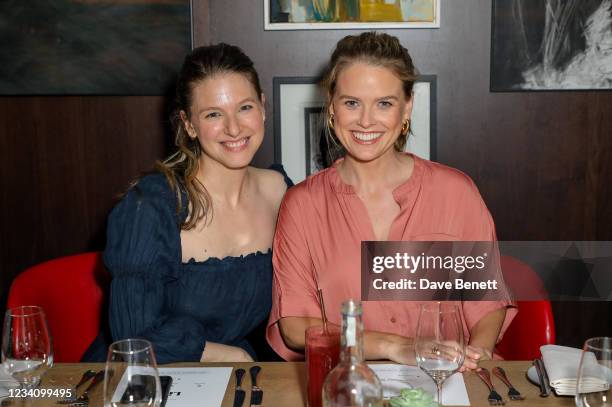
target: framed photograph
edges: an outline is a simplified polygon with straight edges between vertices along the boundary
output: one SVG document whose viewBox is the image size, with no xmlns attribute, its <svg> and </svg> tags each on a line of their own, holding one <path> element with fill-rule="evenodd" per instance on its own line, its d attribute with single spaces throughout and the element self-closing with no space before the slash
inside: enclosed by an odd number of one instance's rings
<svg viewBox="0 0 612 407">
<path fill-rule="evenodd" d="M 318 86 L 318 77 L 274 77 L 273 84 L 274 149 L 275 162 L 283 165 L 290 178 L 296 183 L 330 165 L 327 159 L 327 139 L 325 133 L 325 122 L 326 116 L 324 110 L 325 98 L 323 90 Z M 414 99 L 411 120 L 411 130 L 406 149 L 424 159 L 436 160 L 436 75 L 421 75 L 413 87 Z"/>
<path fill-rule="evenodd" d="M 305 153 L 306 177 L 326 167 L 327 163 L 324 155 L 326 150 L 325 145 L 325 128 L 324 123 L 325 119 L 324 106 L 318 106 L 316 107 L 308 107 L 304 108 L 305 138 Z"/>
<path fill-rule="evenodd" d="M 491 91 L 510 91 L 595 90 L 612 89 L 612 16 L 609 0 L 568 1 L 548 0 L 492 0 L 491 78 L 490 83 Z"/>
<path fill-rule="evenodd" d="M 54 0 L 50 1 L 0 1 L 0 61 L 0 95 L 164 95 L 172 85 L 185 55 L 192 49 L 191 0 L 142 0 L 136 1 L 114 0 Z"/>
<path fill-rule="evenodd" d="M 263 0 L 264 6 L 264 30 L 302 30 L 325 29 L 378 29 L 401 28 L 440 28 L 440 0 L 304 0 Z"/>
</svg>

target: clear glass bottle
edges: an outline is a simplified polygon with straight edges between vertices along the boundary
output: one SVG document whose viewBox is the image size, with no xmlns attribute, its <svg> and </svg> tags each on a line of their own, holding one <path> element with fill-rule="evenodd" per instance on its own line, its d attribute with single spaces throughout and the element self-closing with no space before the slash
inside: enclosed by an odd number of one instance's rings
<svg viewBox="0 0 612 407">
<path fill-rule="evenodd" d="M 354 300 L 348 300 L 342 304 L 342 328 L 340 362 L 328 375 L 323 386 L 323 407 L 383 407 L 383 401 L 382 386 L 377 376 L 367 365 L 364 360 L 362 309 L 361 302 Z"/>
</svg>

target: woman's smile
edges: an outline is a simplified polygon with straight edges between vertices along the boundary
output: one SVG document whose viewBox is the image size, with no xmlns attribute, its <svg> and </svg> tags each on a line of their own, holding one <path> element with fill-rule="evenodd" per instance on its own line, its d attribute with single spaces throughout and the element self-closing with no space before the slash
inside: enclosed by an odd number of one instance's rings
<svg viewBox="0 0 612 407">
<path fill-rule="evenodd" d="M 220 143 L 224 148 L 226 151 L 231 152 L 240 152 L 244 150 L 248 147 L 250 136 L 248 137 L 243 137 L 236 140 L 232 140 L 224 141 L 220 142 Z"/>
<path fill-rule="evenodd" d="M 358 144 L 367 145 L 373 144 L 381 140 L 382 136 L 385 132 L 366 132 L 352 131 L 351 133 L 354 139 Z"/>
</svg>

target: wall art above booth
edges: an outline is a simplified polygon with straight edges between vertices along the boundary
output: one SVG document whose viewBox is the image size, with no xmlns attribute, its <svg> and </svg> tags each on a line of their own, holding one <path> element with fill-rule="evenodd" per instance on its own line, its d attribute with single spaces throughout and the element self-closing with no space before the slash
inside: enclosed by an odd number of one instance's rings
<svg viewBox="0 0 612 407">
<path fill-rule="evenodd" d="M 394 28 L 440 28 L 440 0 L 264 0 L 265 30 L 302 30 L 325 29 L 371 29 Z"/>
<path fill-rule="evenodd" d="M 192 48 L 190 0 L 47 0 L 41 1 L 1 0 L 0 8 L 0 95 L 163 95 L 171 85 L 185 55 Z"/>
<path fill-rule="evenodd" d="M 612 0 L 492 0 L 491 83 L 491 91 L 580 90 L 601 90 L 612 89 Z"/>
</svg>

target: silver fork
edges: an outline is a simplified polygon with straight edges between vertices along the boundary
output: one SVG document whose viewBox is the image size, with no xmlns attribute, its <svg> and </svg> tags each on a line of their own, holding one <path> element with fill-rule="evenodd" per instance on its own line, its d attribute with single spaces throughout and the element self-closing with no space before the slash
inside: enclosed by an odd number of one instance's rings
<svg viewBox="0 0 612 407">
<path fill-rule="evenodd" d="M 502 405 L 506 405 L 502 397 L 496 392 L 494 387 L 492 383 L 489 371 L 485 368 L 480 368 L 476 373 L 486 384 L 490 391 L 488 398 L 489 405 L 493 406 Z"/>
<path fill-rule="evenodd" d="M 89 392 L 99 383 L 104 380 L 105 371 L 101 369 L 94 377 L 92 381 L 86 389 L 81 396 L 74 400 L 62 400 L 57 402 L 57 404 L 66 404 L 72 407 L 89 407 Z M 112 371 L 108 373 L 112 373 Z"/>
<path fill-rule="evenodd" d="M 509 389 L 508 393 L 508 397 L 512 400 L 524 400 L 525 398 L 511 383 L 508 378 L 504 370 L 500 367 L 494 367 L 492 371 L 494 375 L 498 377 Z"/>
<path fill-rule="evenodd" d="M 77 398 L 76 393 L 80 387 L 96 375 L 96 371 L 92 370 L 86 370 L 88 371 L 84 372 L 81 378 L 74 388 L 75 391 L 72 396 L 68 397 L 68 398 L 56 401 L 56 404 L 68 404 L 75 401 Z"/>
<path fill-rule="evenodd" d="M 74 387 L 74 391 L 73 395 L 65 399 L 59 400 L 54 403 L 59 404 L 66 404 L 74 402 L 77 399 L 76 394 L 80 387 L 89 381 L 89 379 L 90 379 L 96 375 L 96 371 L 94 370 L 89 370 L 82 374 L 83 375 L 79 381 Z"/>
</svg>

